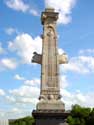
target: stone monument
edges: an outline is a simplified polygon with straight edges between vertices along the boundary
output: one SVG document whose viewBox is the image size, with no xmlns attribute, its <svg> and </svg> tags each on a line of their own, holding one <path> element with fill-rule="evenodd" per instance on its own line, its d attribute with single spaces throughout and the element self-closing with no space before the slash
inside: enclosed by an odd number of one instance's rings
<svg viewBox="0 0 94 125">
<path fill-rule="evenodd" d="M 34 116 L 36 123 L 34 124 L 39 125 L 64 125 L 65 119 L 66 119 L 68 115 L 69 114 L 65 112 L 65 106 L 63 102 L 61 100 L 60 90 L 59 81 L 59 64 L 63 64 L 68 62 L 67 60 L 67 56 L 65 53 L 61 55 L 59 55 L 57 45 L 57 37 L 56 26 L 56 22 L 58 18 L 58 13 L 53 10 L 55 9 L 51 8 L 47 8 L 46 10 L 45 8 L 45 12 L 42 12 L 41 19 L 41 20 L 43 27 L 42 44 L 42 55 L 38 54 L 39 53 L 34 52 L 34 55 L 32 59 L 32 62 L 36 63 L 41 64 L 41 83 L 40 92 L 39 101 L 36 107 L 36 111 L 35 109 L 32 113 L 33 117 Z"/>
<path fill-rule="evenodd" d="M 0 119 L 0 125 L 9 125 L 9 123 L 8 119 Z"/>
</svg>

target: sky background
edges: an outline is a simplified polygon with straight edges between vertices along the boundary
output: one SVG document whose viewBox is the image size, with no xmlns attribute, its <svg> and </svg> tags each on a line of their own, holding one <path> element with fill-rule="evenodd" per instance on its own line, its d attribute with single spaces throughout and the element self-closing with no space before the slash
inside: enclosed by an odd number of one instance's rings
<svg viewBox="0 0 94 125">
<path fill-rule="evenodd" d="M 26 116 L 31 114 L 32 110 L 36 108 L 37 99 L 39 94 L 41 67 L 40 65 L 31 63 L 32 56 L 34 51 L 41 53 L 42 42 L 40 37 L 43 31 L 40 18 L 42 13 L 45 9 L 45 7 L 54 7 L 57 12 L 59 12 L 59 18 L 57 23 L 58 43 L 58 50 L 60 54 L 65 52 L 68 56 L 68 64 L 60 65 L 60 81 L 62 100 L 65 104 L 66 110 L 71 109 L 72 104 L 79 104 L 83 106 L 90 107 L 94 107 L 94 48 L 94 0 L 52 0 L 0 0 L 0 118 L 17 118 Z"/>
</svg>

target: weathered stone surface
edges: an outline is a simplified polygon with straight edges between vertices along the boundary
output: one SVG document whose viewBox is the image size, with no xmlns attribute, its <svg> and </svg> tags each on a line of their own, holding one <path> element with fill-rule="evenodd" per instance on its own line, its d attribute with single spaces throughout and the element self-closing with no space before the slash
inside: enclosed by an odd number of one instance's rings
<svg viewBox="0 0 94 125">
<path fill-rule="evenodd" d="M 60 100 L 61 98 L 60 92 L 59 77 L 59 64 L 64 64 L 68 62 L 67 55 L 65 54 L 60 55 L 58 54 L 57 43 L 56 23 L 56 22 L 58 18 L 58 13 L 55 12 L 53 8 L 48 8 L 42 13 L 41 20 L 41 21 L 43 25 L 42 45 L 42 55 L 40 55 L 35 52 L 32 61 L 37 63 L 40 64 L 41 64 L 41 86 L 40 91 L 39 102 L 37 103 L 36 110 L 32 112 L 33 117 L 34 115 L 35 121 L 35 125 L 67 125 L 66 120 L 69 114 L 65 112 L 65 107 L 64 103 Z"/>
<path fill-rule="evenodd" d="M 42 55 L 41 55 L 36 52 L 32 53 L 34 54 L 32 58 L 32 62 L 35 63 L 41 64 L 42 62 Z"/>
<path fill-rule="evenodd" d="M 47 101 L 48 100 L 44 101 L 45 100 L 41 101 L 37 104 L 37 109 L 40 110 L 60 110 L 64 111 L 65 106 L 63 102 L 59 100 L 57 100 L 59 101 L 55 100 L 51 101 L 53 100 Z"/>
<path fill-rule="evenodd" d="M 34 54 L 32 61 L 33 62 L 40 64 L 41 64 L 41 84 L 40 95 L 39 100 L 40 100 L 38 104 L 37 105 L 37 109 L 41 109 L 41 110 L 46 108 L 47 110 L 54 109 L 59 109 L 64 110 L 65 108 L 63 102 L 60 101 L 61 96 L 60 95 L 59 77 L 59 70 L 58 66 L 59 64 L 63 64 L 68 62 L 66 54 L 59 55 L 58 53 L 57 44 L 57 39 L 56 26 L 56 22 L 58 18 L 58 13 L 53 10 L 55 9 L 51 8 L 47 8 L 46 10 L 45 8 L 45 12 L 42 12 L 41 19 L 43 26 L 42 44 L 42 55 L 38 54 L 35 51 Z"/>
<path fill-rule="evenodd" d="M 58 55 L 59 64 L 69 63 L 68 62 L 68 58 L 66 54 L 64 53 L 65 54 Z"/>
<path fill-rule="evenodd" d="M 66 118 L 68 117 L 69 113 L 63 112 L 65 111 L 57 110 L 43 110 L 45 111 L 41 110 L 34 110 L 32 114 L 33 114 L 34 118 L 36 119 L 35 124 L 36 125 L 68 125 L 66 122 Z"/>
</svg>

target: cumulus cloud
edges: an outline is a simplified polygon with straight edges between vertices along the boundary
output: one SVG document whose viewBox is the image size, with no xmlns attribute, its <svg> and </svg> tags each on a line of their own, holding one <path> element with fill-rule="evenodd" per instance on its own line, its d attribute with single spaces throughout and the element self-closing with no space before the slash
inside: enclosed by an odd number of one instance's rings
<svg viewBox="0 0 94 125">
<path fill-rule="evenodd" d="M 38 11 L 34 9 L 30 9 L 30 11 L 29 11 L 32 15 L 36 16 L 40 16 L 39 15 Z"/>
<path fill-rule="evenodd" d="M 18 32 L 17 31 L 15 28 L 10 27 L 5 29 L 6 34 L 11 35 Z"/>
<path fill-rule="evenodd" d="M 12 9 L 19 11 L 25 12 L 29 9 L 29 5 L 24 3 L 23 0 L 7 0 L 6 3 L 7 6 Z"/>
<path fill-rule="evenodd" d="M 38 35 L 36 38 L 32 38 L 32 36 L 28 35 L 30 34 L 24 33 L 19 35 L 11 42 L 10 41 L 8 46 L 9 50 L 15 51 L 19 57 L 21 57 L 22 64 L 23 63 L 30 64 L 31 62 L 32 57 L 33 55 L 34 50 L 35 51 L 39 53 L 41 53 L 42 44 L 41 39 Z"/>
<path fill-rule="evenodd" d="M 25 85 L 23 86 L 22 86 L 18 89 L 10 90 L 9 92 L 16 97 L 18 98 L 16 98 L 17 100 L 15 101 L 20 102 L 25 99 L 27 98 L 25 97 L 29 98 L 29 100 L 27 101 L 32 102 L 32 99 L 35 98 L 38 96 L 39 92 L 39 88 L 33 86 L 29 86 Z M 22 98 L 22 99 L 21 100 L 21 98 Z M 30 98 L 31 98 L 31 99 L 30 99 Z"/>
<path fill-rule="evenodd" d="M 11 69 L 11 70 L 16 68 L 17 67 L 17 63 L 15 59 L 11 58 L 12 59 L 8 58 L 4 58 L 0 60 L 0 68 L 5 69 Z"/>
<path fill-rule="evenodd" d="M 91 94 L 93 98 L 94 94 L 94 93 L 88 92 L 90 93 L 82 93 L 80 90 L 75 92 L 70 92 L 65 89 L 61 89 L 61 93 L 63 97 L 62 99 L 65 103 L 66 109 L 71 109 L 71 106 L 77 104 L 82 105 L 80 106 L 90 107 L 94 107 L 94 100 L 91 100 Z"/>
<path fill-rule="evenodd" d="M 6 6 L 14 10 L 23 12 L 23 13 L 27 12 L 35 16 L 39 16 L 38 11 L 32 7 L 27 3 L 22 0 L 6 0 L 5 4 L 8 5 Z"/>
<path fill-rule="evenodd" d="M 66 52 L 61 48 L 59 48 L 58 51 L 59 54 L 62 54 Z"/>
<path fill-rule="evenodd" d="M 69 71 L 77 73 L 84 74 L 94 73 L 94 49 L 82 49 L 84 50 L 79 50 L 78 54 L 79 55 L 75 57 L 71 57 L 69 60 L 68 64 L 61 65 L 61 68 L 60 68 L 62 71 L 63 72 Z"/>
<path fill-rule="evenodd" d="M 45 0 L 45 3 L 46 7 L 50 7 L 55 8 L 55 10 L 59 12 L 59 18 L 58 23 L 67 24 L 71 22 L 72 18 L 71 17 L 72 9 L 75 5 L 76 4 L 76 0 L 57 0 L 59 1 L 53 0 Z"/>
<path fill-rule="evenodd" d="M 38 86 L 39 86 L 40 80 L 37 78 L 30 80 L 26 80 L 22 83 L 24 84 L 18 88 L 14 89 L 12 89 L 8 90 L 6 95 L 4 97 L 4 104 L 6 104 L 7 108 L 6 110 L 0 110 L 0 115 L 1 113 L 2 115 L 3 113 L 2 117 L 1 116 L 1 115 L 0 116 L 1 118 L 11 118 L 9 119 L 14 118 L 18 118 L 26 116 L 31 115 L 32 110 L 34 109 L 36 104 L 38 101 L 39 92 L 40 90 Z"/>
<path fill-rule="evenodd" d="M 18 74 L 17 73 L 14 77 L 14 79 L 19 80 L 24 80 L 26 79 Z"/>
<path fill-rule="evenodd" d="M 6 53 L 5 52 L 5 51 L 3 47 L 2 48 L 2 43 L 0 41 L 0 54 Z"/>
<path fill-rule="evenodd" d="M 5 95 L 5 91 L 1 89 L 0 90 L 0 96 L 4 96 Z"/>
<path fill-rule="evenodd" d="M 58 22 L 64 24 L 69 24 L 67 23 L 71 22 L 72 18 L 71 17 L 72 8 L 74 7 L 77 0 L 57 0 L 59 1 L 51 0 L 45 0 L 45 6 L 48 7 L 52 7 L 56 9 L 56 12 L 57 10 L 60 14 L 59 13 L 59 18 Z M 22 0 L 6 0 L 6 2 L 5 2 L 8 7 L 12 9 L 17 11 L 26 12 L 30 13 L 35 16 L 39 16 L 37 9 L 35 9 L 32 7 L 27 3 L 26 3 Z"/>
<path fill-rule="evenodd" d="M 10 118 L 18 118 L 26 116 L 31 115 L 32 109 L 36 107 L 35 106 L 38 101 L 39 91 L 40 91 L 38 86 L 35 84 L 39 84 L 39 80 L 37 78 L 31 81 L 34 83 L 32 85 L 30 80 L 28 80 L 24 81 L 24 84 L 18 88 L 14 89 L 11 89 L 7 91 L 7 95 L 3 98 L 5 99 L 4 104 L 8 105 L 6 106 L 9 107 L 9 111 L 8 109 L 4 111 L 3 110 L 4 117 L 12 119 Z M 1 114 L 3 112 L 1 111 L 0 111 Z"/>
<path fill-rule="evenodd" d="M 60 88 L 64 89 L 64 88 L 68 87 L 69 84 L 68 83 L 67 76 L 65 75 L 60 75 Z"/>
<path fill-rule="evenodd" d="M 24 84 L 30 86 L 34 86 L 38 87 L 40 83 L 40 79 L 36 78 L 32 80 L 28 80 L 24 81 Z"/>
<path fill-rule="evenodd" d="M 24 110 L 26 109 L 20 109 L 15 107 L 8 110 L 9 111 L 1 110 L 0 111 L 0 118 L 1 120 L 6 122 L 7 125 L 8 119 L 15 119 L 22 118 L 29 115 L 31 116 L 31 112 L 29 111 Z"/>
<path fill-rule="evenodd" d="M 8 95 L 4 98 L 6 98 L 6 102 L 11 103 L 16 103 L 16 101 L 15 97 Z"/>
<path fill-rule="evenodd" d="M 79 54 L 84 55 L 91 55 L 91 53 L 94 57 L 94 49 L 84 49 L 86 50 L 83 49 L 79 51 Z"/>
<path fill-rule="evenodd" d="M 93 56 L 89 56 L 79 55 L 78 57 L 74 57 L 70 58 L 70 59 L 68 64 L 64 65 L 61 66 L 63 72 L 64 71 L 70 71 L 82 74 L 93 73 L 94 73 L 94 57 Z"/>
<path fill-rule="evenodd" d="M 13 118 L 11 117 L 16 118 L 22 118 L 29 115 L 31 116 L 31 112 L 29 111 L 24 110 L 26 109 L 20 109 L 15 107 L 13 108 L 12 108 L 9 114 L 10 114 L 10 118 Z M 12 115 L 13 114 L 15 115 Z"/>
</svg>

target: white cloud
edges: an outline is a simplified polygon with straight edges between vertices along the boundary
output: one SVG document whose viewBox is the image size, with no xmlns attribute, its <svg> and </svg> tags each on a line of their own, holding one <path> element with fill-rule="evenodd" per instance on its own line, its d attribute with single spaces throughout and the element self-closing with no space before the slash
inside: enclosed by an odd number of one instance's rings
<svg viewBox="0 0 94 125">
<path fill-rule="evenodd" d="M 3 58 L 3 60 L 2 58 L 0 62 L 1 68 L 6 69 L 15 69 L 17 67 L 17 63 L 16 63 L 15 59 Z"/>
<path fill-rule="evenodd" d="M 7 0 L 6 3 L 7 6 L 12 9 L 19 11 L 25 12 L 29 9 L 29 5 L 23 2 L 23 0 Z"/>
<path fill-rule="evenodd" d="M 86 56 L 82 55 L 84 56 L 80 55 L 77 57 L 73 57 L 69 60 L 68 64 L 62 65 L 61 64 L 62 71 L 71 71 L 82 74 L 93 73 L 94 73 L 94 57 L 92 56 Z"/>
<path fill-rule="evenodd" d="M 79 91 L 74 92 L 70 92 L 64 89 L 61 89 L 61 93 L 63 97 L 62 100 L 64 101 L 66 108 L 67 109 L 71 109 L 71 106 L 77 104 L 82 105 L 80 106 L 90 107 L 94 107 L 94 100 L 91 100 L 91 96 L 94 97 L 94 93 L 89 93 L 91 92 L 87 93 L 83 93 Z"/>
<path fill-rule="evenodd" d="M 94 49 L 86 49 L 84 50 L 85 49 L 79 51 L 80 56 L 81 55 L 91 55 L 91 53 L 94 57 Z"/>
<path fill-rule="evenodd" d="M 66 52 L 61 48 L 59 48 L 58 51 L 59 54 L 62 54 Z"/>
<path fill-rule="evenodd" d="M 6 6 L 14 10 L 24 12 L 24 13 L 27 12 L 35 16 L 39 16 L 37 9 L 35 9 L 28 4 L 29 3 L 24 2 L 24 0 L 6 0 L 5 4 L 8 5 Z"/>
<path fill-rule="evenodd" d="M 17 33 L 17 30 L 11 27 L 5 29 L 6 34 L 11 35 L 14 33 Z"/>
<path fill-rule="evenodd" d="M 9 119 L 15 119 L 22 118 L 26 116 L 30 116 L 29 115 L 31 116 L 31 112 L 29 111 L 27 111 L 23 109 L 20 109 L 15 107 L 8 110 L 9 111 L 1 110 L 0 113 L 0 121 L 1 119 L 2 123 L 4 122 L 5 124 L 5 121 L 7 125 L 8 118 Z"/>
<path fill-rule="evenodd" d="M 45 0 L 46 7 L 52 7 L 56 9 L 56 12 L 57 10 L 60 14 L 59 13 L 59 18 L 58 23 L 66 24 L 70 23 L 72 18 L 71 17 L 72 8 L 75 6 L 76 0 L 56 0 L 58 1 L 54 0 Z"/>
<path fill-rule="evenodd" d="M 0 89 L 0 96 L 4 96 L 5 94 L 4 90 Z"/>
<path fill-rule="evenodd" d="M 33 39 L 32 36 L 28 35 L 30 34 L 23 33 L 23 34 L 17 36 L 13 42 L 9 42 L 9 47 L 8 45 L 10 51 L 11 50 L 16 51 L 17 54 L 20 58 L 21 56 L 21 62 L 23 63 L 27 63 L 27 64 L 31 63 L 32 55 L 33 57 L 33 52 L 35 51 L 39 53 L 41 53 L 42 44 L 41 39 L 38 35 L 37 37 Z"/>
<path fill-rule="evenodd" d="M 9 90 L 7 94 L 9 94 L 4 98 L 5 100 L 4 105 L 6 105 L 7 109 L 3 110 L 5 111 L 0 111 L 0 113 L 1 113 L 5 114 L 2 116 L 0 115 L 1 118 L 6 118 L 11 119 L 18 118 L 26 116 L 31 115 L 32 110 L 34 109 L 36 104 L 38 101 L 39 89 L 35 87 L 32 87 L 24 85 L 20 87 L 17 89 L 15 89 Z"/>
<path fill-rule="evenodd" d="M 16 103 L 16 101 L 15 97 L 11 96 L 6 96 L 6 98 L 7 102 Z"/>
<path fill-rule="evenodd" d="M 16 97 L 22 98 L 27 98 L 25 97 L 30 98 L 32 98 L 28 101 L 32 102 L 31 101 L 33 97 L 34 98 L 38 97 L 39 92 L 39 88 L 32 86 L 23 85 L 23 86 L 20 87 L 20 88 L 12 90 L 10 90 L 10 93 Z M 20 99 L 19 101 L 21 101 Z M 17 99 L 18 99 L 19 98 L 17 98 Z"/>
<path fill-rule="evenodd" d="M 30 9 L 30 13 L 35 16 L 39 16 L 39 15 L 38 11 L 34 9 Z"/>
<path fill-rule="evenodd" d="M 61 75 L 60 78 L 60 88 L 64 89 L 64 88 L 68 87 L 68 85 L 67 76 L 63 75 Z"/>
<path fill-rule="evenodd" d="M 24 80 L 26 79 L 18 74 L 17 73 L 14 77 L 14 79 L 19 80 Z"/>
<path fill-rule="evenodd" d="M 6 53 L 5 52 L 5 51 L 3 47 L 2 48 L 2 43 L 0 41 L 0 54 Z"/>
<path fill-rule="evenodd" d="M 33 106 L 34 108 L 35 106 L 38 101 L 39 91 L 40 91 L 38 86 L 36 85 L 39 85 L 40 80 L 36 78 L 33 80 L 28 80 L 24 81 L 24 84 L 18 88 L 16 89 L 12 89 L 8 91 L 8 95 L 6 96 L 5 97 L 5 101 L 6 99 L 5 104 L 6 102 L 8 106 L 13 108 L 13 106 L 15 110 L 16 109 L 21 109 L 18 114 L 20 114 L 20 116 L 24 116 L 22 114 L 26 115 L 26 112 L 28 116 L 29 115 L 31 110 L 32 110 Z M 10 115 L 12 114 L 13 117 L 17 114 L 16 110 L 14 111 L 16 112 L 12 112 L 10 109 Z"/>
<path fill-rule="evenodd" d="M 26 85 L 30 86 L 34 86 L 38 87 L 40 83 L 40 80 L 37 78 L 36 78 L 32 80 L 27 80 L 23 83 Z"/>
</svg>

